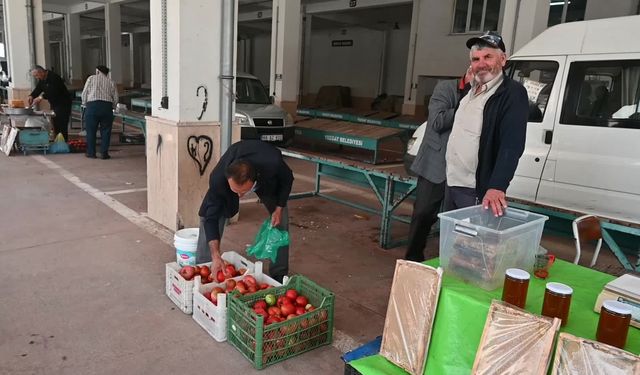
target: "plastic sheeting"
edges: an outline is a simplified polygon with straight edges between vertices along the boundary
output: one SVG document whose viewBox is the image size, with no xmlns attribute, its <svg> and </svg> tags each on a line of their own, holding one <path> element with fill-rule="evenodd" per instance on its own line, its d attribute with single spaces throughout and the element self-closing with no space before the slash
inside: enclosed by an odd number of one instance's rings
<svg viewBox="0 0 640 375">
<path fill-rule="evenodd" d="M 599 342 L 581 338 L 565 333 L 561 333 L 558 340 L 553 367 L 552 375 L 640 375 L 640 357 L 620 349 Z"/>
<path fill-rule="evenodd" d="M 497 374 L 506 375 L 542 375 L 546 374 L 550 360 L 555 336 L 560 326 L 560 320 L 535 315 L 500 301 L 494 300 L 491 305 L 472 371 L 473 375 L 493 375 Z"/>
<path fill-rule="evenodd" d="M 435 316 L 442 277 L 442 271 L 420 263 L 402 260 L 397 260 L 385 322 L 380 354 L 393 363 L 414 375 L 423 374 L 428 351 L 433 323 Z"/>
</svg>

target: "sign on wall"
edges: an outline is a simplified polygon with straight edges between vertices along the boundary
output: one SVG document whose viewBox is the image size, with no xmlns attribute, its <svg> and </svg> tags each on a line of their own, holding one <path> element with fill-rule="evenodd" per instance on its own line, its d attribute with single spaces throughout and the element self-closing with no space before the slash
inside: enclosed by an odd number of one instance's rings
<svg viewBox="0 0 640 375">
<path fill-rule="evenodd" d="M 353 46 L 353 40 L 332 40 L 331 45 L 332 43 L 332 47 L 349 47 Z"/>
</svg>

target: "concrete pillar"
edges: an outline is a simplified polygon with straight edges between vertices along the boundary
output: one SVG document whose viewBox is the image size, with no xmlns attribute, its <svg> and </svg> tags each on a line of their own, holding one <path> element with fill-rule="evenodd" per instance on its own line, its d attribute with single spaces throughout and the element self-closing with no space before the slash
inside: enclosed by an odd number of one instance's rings
<svg viewBox="0 0 640 375">
<path fill-rule="evenodd" d="M 72 85 L 83 85 L 82 68 L 81 41 L 80 24 L 80 14 L 65 14 L 65 37 L 67 41 L 67 49 L 68 53 L 67 60 L 67 67 L 68 71 L 67 74 Z"/>
<path fill-rule="evenodd" d="M 152 108 L 153 116 L 146 117 L 147 135 L 146 139 L 148 203 L 148 214 L 150 218 L 173 230 L 183 227 L 197 227 L 199 223 L 198 208 L 208 188 L 209 175 L 220 157 L 220 91 L 222 2 L 206 0 L 184 0 L 180 1 L 166 0 L 166 34 L 162 27 L 162 0 L 150 0 L 151 31 Z M 161 100 L 165 94 L 168 98 L 168 108 L 160 108 Z M 199 86 L 206 88 L 208 105 L 203 113 L 204 89 Z M 233 135 L 235 139 L 239 139 L 239 132 Z M 162 39 L 166 35 L 166 45 Z M 163 45 L 167 46 L 163 54 Z M 162 68 L 166 59 L 166 68 Z"/>
<path fill-rule="evenodd" d="M 501 35 L 503 36 L 508 55 L 515 53 L 521 47 L 547 28 L 549 9 L 549 0 L 506 0 L 504 6 Z"/>
<path fill-rule="evenodd" d="M 113 81 L 120 86 L 122 83 L 122 76 L 121 25 L 120 4 L 107 3 L 105 6 L 105 25 L 106 51 L 107 59 L 106 64 L 110 69 L 110 75 Z"/>
<path fill-rule="evenodd" d="M 32 89 L 32 79 L 30 73 L 30 68 L 34 61 L 29 50 L 29 32 L 27 15 L 28 9 L 25 5 L 25 0 L 5 0 L 4 19 L 6 26 L 7 34 L 6 39 L 8 47 L 8 60 L 9 74 L 12 80 L 8 91 L 9 99 L 26 99 Z"/>
<path fill-rule="evenodd" d="M 42 24 L 43 35 L 44 45 L 44 60 L 47 67 L 50 67 L 52 61 L 51 58 L 50 36 L 49 31 L 49 22 L 45 20 Z M 61 66 L 55 66 L 56 70 L 64 79 L 64 73 Z"/>
<path fill-rule="evenodd" d="M 298 100 L 300 72 L 301 20 L 301 0 L 273 0 L 271 63 L 271 71 L 270 86 L 271 94 L 275 96 L 275 103 L 293 115 L 295 115 Z"/>
<path fill-rule="evenodd" d="M 48 68 L 49 61 L 46 57 L 47 54 L 46 51 L 48 48 L 48 39 L 45 39 L 44 30 L 44 22 L 43 15 L 42 0 L 32 0 L 33 8 L 34 34 L 35 46 L 35 51 L 36 55 L 35 58 L 36 64 L 40 65 L 44 67 Z"/>
</svg>

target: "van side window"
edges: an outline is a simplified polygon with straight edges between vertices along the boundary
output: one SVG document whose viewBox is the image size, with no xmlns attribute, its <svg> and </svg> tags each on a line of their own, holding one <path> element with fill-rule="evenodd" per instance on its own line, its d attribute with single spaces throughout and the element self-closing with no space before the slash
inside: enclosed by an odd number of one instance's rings
<svg viewBox="0 0 640 375">
<path fill-rule="evenodd" d="M 571 62 L 563 106 L 561 120 L 563 124 L 640 129 L 640 60 L 622 60 L 616 61 Z"/>
<path fill-rule="evenodd" d="M 558 69 L 558 63 L 551 61 L 512 61 L 507 69 L 507 74 L 513 79 L 519 82 L 526 88 L 529 100 L 529 122 L 542 122 L 549 98 Z"/>
</svg>

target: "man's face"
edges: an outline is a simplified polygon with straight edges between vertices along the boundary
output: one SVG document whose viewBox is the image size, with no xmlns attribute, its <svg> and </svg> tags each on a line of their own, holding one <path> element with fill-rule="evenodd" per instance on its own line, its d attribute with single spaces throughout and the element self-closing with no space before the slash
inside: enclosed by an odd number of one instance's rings
<svg viewBox="0 0 640 375">
<path fill-rule="evenodd" d="M 235 182 L 232 178 L 228 178 L 228 182 L 231 190 L 235 193 L 241 198 L 246 194 L 251 191 L 254 186 L 254 181 L 249 180 L 247 181 L 243 184 L 239 184 Z"/>
<path fill-rule="evenodd" d="M 44 79 L 45 77 L 45 72 L 43 71 L 37 70 L 33 70 L 32 72 L 32 76 L 37 79 L 40 80 Z"/>
<path fill-rule="evenodd" d="M 499 74 L 506 63 L 506 55 L 501 50 L 492 48 L 483 48 L 478 50 L 473 50 L 471 53 L 471 68 L 477 83 L 484 84 L 490 81 L 499 75 Z"/>
</svg>

